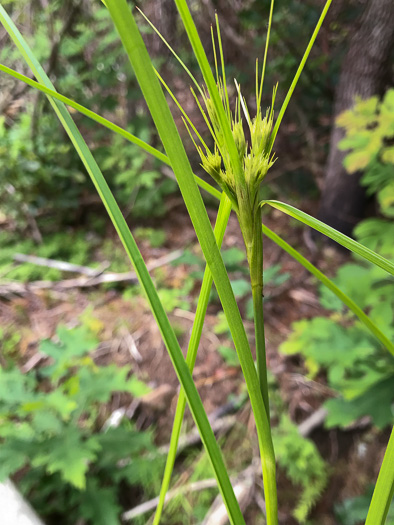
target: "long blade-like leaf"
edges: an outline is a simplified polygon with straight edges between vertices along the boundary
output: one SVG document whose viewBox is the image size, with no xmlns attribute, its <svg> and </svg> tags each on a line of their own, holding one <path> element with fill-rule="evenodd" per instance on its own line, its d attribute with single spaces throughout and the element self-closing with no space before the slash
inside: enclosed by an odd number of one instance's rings
<svg viewBox="0 0 394 525">
<path fill-rule="evenodd" d="M 24 75 L 19 73 L 12 69 L 0 64 L 0 70 L 36 89 L 60 101 L 76 110 L 133 143 L 169 166 L 170 162 L 167 156 L 124 129 L 78 103 L 46 86 L 35 81 Z M 273 232 L 269 230 L 263 225 L 263 230 L 265 234 L 280 245 L 291 255 L 298 260 L 325 285 L 335 293 L 359 318 L 384 345 L 394 354 L 394 346 L 382 333 L 366 314 L 329 279 L 300 254 Z M 220 198 L 220 192 L 194 174 L 197 184 L 216 198 Z"/>
<path fill-rule="evenodd" d="M 221 129 L 223 133 L 231 163 L 238 186 L 246 192 L 246 183 L 236 145 L 231 130 L 230 123 L 225 112 L 215 80 L 205 52 L 194 22 L 187 4 L 186 0 L 175 0 L 179 12 L 198 63 L 210 96 L 216 111 L 217 116 L 219 120 Z"/>
<path fill-rule="evenodd" d="M 153 525 L 159 524 L 166 497 L 168 491 L 176 457 L 180 433 L 186 405 L 185 391 L 181 390 L 178 400 L 176 410 L 171 437 L 162 484 L 160 492 L 159 501 L 154 519 Z M 207 265 L 204 274 L 203 279 L 188 347 L 186 361 L 191 371 L 193 370 L 201 337 L 204 321 L 213 282 L 212 275 Z M 223 192 L 221 200 L 214 232 L 217 243 L 219 247 L 221 246 L 231 210 L 231 203 Z"/>
<path fill-rule="evenodd" d="M 67 105 L 96 122 L 125 138 L 125 139 L 138 146 L 145 151 L 167 165 L 171 165 L 169 160 L 166 155 L 121 127 L 71 99 L 57 92 L 45 85 L 37 82 L 18 72 L 4 65 L 0 64 L 0 70 L 9 75 L 44 93 L 61 102 Z M 203 189 L 216 198 L 220 199 L 220 192 L 205 181 L 199 177 L 195 175 L 196 183 Z"/>
<path fill-rule="evenodd" d="M 393 427 L 389 441 L 378 477 L 372 498 L 365 525 L 383 525 L 385 524 L 388 512 L 394 493 L 394 427 Z"/>
<path fill-rule="evenodd" d="M 370 331 L 394 356 L 394 345 L 381 331 L 378 327 L 363 311 L 356 303 L 336 286 L 334 282 L 327 277 L 317 268 L 279 236 L 266 226 L 262 224 L 262 230 L 264 234 L 284 250 L 302 265 L 319 280 L 325 286 L 329 289 L 349 308 Z"/>
<path fill-rule="evenodd" d="M 258 380 L 248 341 L 227 273 L 218 249 L 208 217 L 181 140 L 164 95 L 151 63 L 150 58 L 126 0 L 107 0 L 107 6 L 123 43 L 167 154 L 169 158 L 204 255 L 213 277 L 224 311 L 226 315 L 247 385 L 252 407 L 255 417 L 262 457 L 263 477 L 269 481 L 266 496 L 267 516 L 270 515 L 270 523 L 277 523 L 276 505 L 270 507 L 270 501 L 276 500 L 275 462 L 272 441 L 269 430 L 269 423 L 258 385 Z"/>
<path fill-rule="evenodd" d="M 365 259 L 382 268 L 389 273 L 394 275 L 394 264 L 378 254 L 324 223 L 288 204 L 279 201 L 271 200 L 266 200 L 261 202 L 261 205 L 267 204 L 281 211 L 318 231 L 355 253 L 359 255 Z"/>
<path fill-rule="evenodd" d="M 331 4 L 333 0 L 327 0 L 308 45 L 297 71 L 282 105 L 275 124 L 273 131 L 272 130 L 270 149 L 272 150 L 273 145 L 283 117 L 299 79 L 314 43 Z"/>
<path fill-rule="evenodd" d="M 235 525 L 245 523 L 237 502 L 218 446 L 211 428 L 200 397 L 198 393 L 176 337 L 166 315 L 148 271 L 132 235 L 100 170 L 65 106 L 60 102 L 49 97 L 50 102 L 69 136 L 102 199 L 127 253 L 134 267 L 136 274 L 146 293 L 153 313 L 158 324 L 180 382 L 185 391 L 192 413 L 213 466 L 220 490 L 226 503 L 231 521 Z M 3 24 L 18 47 L 37 78 L 53 90 L 53 86 L 16 27 L 0 5 L 0 19 Z"/>
</svg>

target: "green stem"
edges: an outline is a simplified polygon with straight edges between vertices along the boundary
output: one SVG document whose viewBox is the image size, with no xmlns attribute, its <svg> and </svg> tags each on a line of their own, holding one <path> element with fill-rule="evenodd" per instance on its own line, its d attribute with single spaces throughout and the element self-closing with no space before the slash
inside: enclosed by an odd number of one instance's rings
<svg viewBox="0 0 394 525">
<path fill-rule="evenodd" d="M 165 502 L 165 497 L 168 491 L 177 453 L 179 438 L 186 405 L 186 398 L 184 390 L 181 389 L 178 400 L 176 410 L 168 453 L 159 497 L 159 501 L 154 518 L 153 525 L 158 525 L 160 520 Z M 193 325 L 187 352 L 186 362 L 191 372 L 194 367 L 206 312 L 213 281 L 212 274 L 207 265 L 205 270 Z M 232 207 L 230 201 L 223 192 L 221 199 L 216 223 L 214 231 L 216 240 L 219 247 L 221 246 Z"/>
<path fill-rule="evenodd" d="M 266 352 L 265 345 L 264 323 L 263 310 L 263 244 L 261 226 L 261 210 L 259 206 L 255 213 L 253 224 L 253 229 L 252 244 L 249 250 L 248 256 L 253 302 L 254 316 L 257 369 L 260 387 L 264 402 L 267 415 L 269 420 L 269 399 L 267 377 Z"/>
<path fill-rule="evenodd" d="M 245 245 L 249 267 L 253 299 L 258 379 L 258 386 L 263 400 L 266 426 L 263 433 L 272 445 L 272 440 L 270 422 L 269 399 L 266 360 L 264 327 L 263 310 L 263 248 L 261 222 L 261 208 L 257 204 L 257 195 L 251 201 L 249 195 L 238 200 L 239 205 L 238 218 Z M 267 512 L 266 517 L 268 525 L 277 524 L 277 495 L 274 447 L 267 453 L 261 448 L 262 453 L 263 479 L 266 507 Z"/>
</svg>

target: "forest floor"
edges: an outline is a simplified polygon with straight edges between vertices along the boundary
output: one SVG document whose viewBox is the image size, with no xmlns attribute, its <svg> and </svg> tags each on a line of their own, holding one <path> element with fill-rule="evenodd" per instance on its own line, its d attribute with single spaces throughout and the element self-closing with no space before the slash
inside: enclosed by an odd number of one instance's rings
<svg viewBox="0 0 394 525">
<path fill-rule="evenodd" d="M 53 337 L 60 322 L 70 327 L 79 324 L 82 315 L 98 330 L 101 343 L 92 355 L 98 364 L 114 363 L 131 367 L 134 374 L 152 388 L 152 392 L 143 398 L 133 416 L 139 429 L 154 426 L 157 443 L 164 446 L 169 440 L 178 391 L 178 382 L 158 329 L 145 299 L 135 293 L 127 294 L 128 284 L 66 291 L 47 290 L 0 299 L 0 325 L 20 333 L 19 350 L 20 367 L 26 371 L 40 366 L 39 341 Z M 327 387 L 324 375 L 309 379 L 302 361 L 296 356 L 284 356 L 277 349 L 291 332 L 291 324 L 298 320 L 326 314 L 317 297 L 317 284 L 307 271 L 269 239 L 264 239 L 264 270 L 279 264 L 279 275 L 288 273 L 290 277 L 278 285 L 268 280 L 265 290 L 264 313 L 265 317 L 268 367 L 276 390 L 294 423 L 299 425 L 318 411 L 324 401 L 335 394 Z M 216 349 L 220 346 L 232 346 L 225 331 L 217 330 L 220 308 L 217 299 L 209 306 L 193 376 L 209 416 L 236 412 L 233 421 L 226 430 L 225 451 L 228 462 L 235 470 L 244 468 L 256 453 L 256 440 L 253 420 L 248 401 L 236 408 L 231 403 L 245 392 L 240 368 L 222 357 Z M 322 418 L 319 424 L 308 433 L 328 465 L 329 483 L 310 517 L 320 525 L 336 525 L 332 504 L 359 494 L 376 474 L 384 446 L 381 437 L 371 442 L 366 454 L 360 447 L 360 436 L 369 429 L 367 421 L 344 432 L 338 429 L 325 430 Z M 302 228 L 278 212 L 273 211 L 263 217 L 265 224 L 298 249 L 324 272 L 332 276 L 338 266 L 348 260 L 348 255 L 330 246 L 316 245 Z M 147 264 L 176 250 L 185 250 L 198 255 L 198 247 L 191 224 L 182 206 L 175 203 L 165 221 L 152 219 L 143 222 L 144 226 L 159 227 L 165 231 L 165 242 L 154 249 L 148 241 L 141 241 L 140 248 Z M 193 285 L 185 294 L 187 298 L 170 306 L 170 318 L 185 353 L 194 317 L 195 304 L 200 281 L 196 278 Z M 153 271 L 153 276 L 167 289 L 181 290 L 194 267 L 187 264 L 169 263 Z M 291 516 L 298 492 L 279 468 L 279 495 L 282 525 L 297 523 Z M 231 215 L 224 241 L 224 249 L 244 248 L 236 217 Z M 254 497 L 247 504 L 246 523 L 259 525 L 261 499 Z M 107 408 L 109 414 L 130 401 L 116 394 Z M 239 300 L 241 312 L 246 319 L 247 299 L 247 294 Z M 253 342 L 253 322 L 245 319 L 245 329 Z M 252 452 L 233 453 L 244 449 L 245 442 L 252 444 Z M 186 433 L 192 429 L 191 415 L 187 413 Z M 177 471 L 184 471 L 183 454 L 177 464 Z M 314 213 L 313 204 L 306 203 L 304 210 Z M 261 480 L 255 480 L 255 492 L 260 490 Z M 244 275 L 239 267 L 234 273 L 235 278 Z M 213 223 L 216 214 L 211 210 L 210 217 Z M 136 505 L 137 501 L 129 501 L 129 507 Z M 107 235 L 114 236 L 111 229 Z"/>
</svg>

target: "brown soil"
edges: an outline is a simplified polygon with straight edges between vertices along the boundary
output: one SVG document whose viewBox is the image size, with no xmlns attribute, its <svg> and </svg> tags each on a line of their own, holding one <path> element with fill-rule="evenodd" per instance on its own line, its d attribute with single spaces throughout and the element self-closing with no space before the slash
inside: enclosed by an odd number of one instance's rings
<svg viewBox="0 0 394 525">
<path fill-rule="evenodd" d="M 21 334 L 19 349 L 20 365 L 26 369 L 40 365 L 34 361 L 40 339 L 53 337 L 59 322 L 71 326 L 78 324 L 80 316 L 89 306 L 101 343 L 93 355 L 99 364 L 114 362 L 120 366 L 128 365 L 138 377 L 149 384 L 157 394 L 145 403 L 136 415 L 138 424 L 145 428 L 151 424 L 155 425 L 158 444 L 166 444 L 169 439 L 178 390 L 178 382 L 158 329 L 145 299 L 138 297 L 128 299 L 122 298 L 123 286 L 115 291 L 92 290 L 88 292 L 74 291 L 62 294 L 48 292 L 0 301 L 0 325 Z M 265 267 L 280 263 L 283 271 L 291 273 L 291 279 L 278 289 L 266 286 L 265 314 L 268 366 L 278 382 L 280 391 L 294 422 L 300 423 L 318 408 L 331 394 L 322 377 L 313 382 L 305 379 L 303 366 L 298 358 L 284 356 L 278 353 L 278 345 L 290 334 L 292 321 L 325 313 L 318 303 L 315 282 L 303 268 L 267 238 L 264 243 Z M 347 432 L 316 430 L 311 435 L 329 466 L 331 476 L 329 485 L 313 513 L 314 523 L 334 525 L 333 503 L 361 493 L 376 473 L 387 436 L 373 436 L 358 428 Z M 224 336 L 217 336 L 213 331 L 219 309 L 217 303 L 209 306 L 193 377 L 209 414 L 226 404 L 230 394 L 239 394 L 243 387 L 242 373 L 237 369 L 226 366 L 216 349 L 227 340 Z M 346 260 L 346 255 L 329 248 L 310 253 L 306 247 L 302 229 L 294 226 L 289 219 L 278 212 L 274 211 L 264 218 L 265 223 L 302 252 L 323 271 L 334 272 L 335 268 Z M 189 220 L 178 200 L 164 222 L 158 225 L 166 231 L 167 240 L 164 247 L 153 249 L 146 243 L 142 243 L 141 250 L 147 262 L 175 249 L 188 247 L 197 250 L 196 239 Z M 185 354 L 194 316 L 194 306 L 191 312 L 176 308 L 169 317 L 180 336 L 180 343 Z M 168 265 L 160 269 L 160 278 L 169 287 L 180 287 L 189 269 L 184 265 Z M 231 216 L 224 243 L 225 248 L 236 246 L 244 248 L 236 218 Z M 294 500 L 294 489 L 283 473 L 279 471 L 279 491 L 284 499 Z M 238 421 L 249 429 L 255 446 L 254 429 L 249 408 L 247 404 L 238 414 Z M 247 514 L 247 524 L 258 525 L 258 507 L 251 505 Z M 114 396 L 108 413 L 130 400 L 121 396 Z M 282 525 L 296 523 L 285 510 L 281 520 Z M 253 341 L 253 324 L 245 320 L 245 328 Z M 137 360 L 131 351 L 130 337 L 141 358 Z M 215 216 L 214 211 L 209 211 L 213 223 Z"/>
</svg>

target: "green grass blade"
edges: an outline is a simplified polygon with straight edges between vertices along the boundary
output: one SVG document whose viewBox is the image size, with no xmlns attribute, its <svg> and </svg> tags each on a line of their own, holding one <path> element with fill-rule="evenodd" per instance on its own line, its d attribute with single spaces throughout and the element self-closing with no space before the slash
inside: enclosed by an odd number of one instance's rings
<svg viewBox="0 0 394 525">
<path fill-rule="evenodd" d="M 158 30 L 145 14 L 144 14 L 142 10 L 137 7 L 136 8 L 150 26 L 159 37 L 176 59 L 192 81 L 201 95 L 203 95 L 203 91 L 195 78 L 191 72 L 175 51 L 170 45 L 164 37 Z"/>
<path fill-rule="evenodd" d="M 365 525 L 383 525 L 385 524 L 388 512 L 394 493 L 394 428 L 393 428 L 378 477 L 369 509 Z"/>
<path fill-rule="evenodd" d="M 333 0 L 327 0 L 308 45 L 287 94 L 279 112 L 274 128 L 272 132 L 270 150 L 271 151 L 274 144 L 277 133 L 286 110 L 304 67 L 314 43 L 331 4 Z"/>
<path fill-rule="evenodd" d="M 263 64 L 261 77 L 260 86 L 257 94 L 257 79 L 256 82 L 256 98 L 257 112 L 261 111 L 260 110 L 263 87 L 265 75 L 267 57 L 269 45 L 270 35 L 272 23 L 273 12 L 274 4 L 274 0 L 271 0 L 269 18 L 267 34 L 264 53 Z M 256 74 L 258 79 L 258 62 L 256 68 Z"/>
<path fill-rule="evenodd" d="M 67 110 L 63 104 L 49 97 L 50 102 L 63 125 L 87 170 L 112 220 L 127 253 L 131 260 L 139 280 L 145 291 L 181 384 L 185 391 L 191 410 L 212 463 L 219 486 L 227 506 L 232 523 L 241 525 L 244 521 L 233 491 L 221 454 L 187 364 L 184 359 L 178 342 L 159 299 L 153 283 L 132 235 L 100 170 Z M 51 83 L 4 9 L 0 5 L 0 19 L 3 24 L 18 47 L 37 78 L 49 87 L 53 88 Z"/>
<path fill-rule="evenodd" d="M 186 405 L 185 391 L 181 390 L 178 399 L 166 464 L 158 504 L 153 523 L 155 525 L 159 524 L 166 497 L 168 491 L 176 457 L 180 433 Z M 196 359 L 198 347 L 200 342 L 204 321 L 212 286 L 213 280 L 209 267 L 206 267 L 204 274 L 193 325 L 190 337 L 187 354 L 186 361 L 191 372 L 193 371 Z M 231 210 L 231 202 L 223 192 L 221 200 L 214 232 L 217 244 L 221 246 Z"/>
<path fill-rule="evenodd" d="M 105 118 L 92 111 L 80 104 L 51 89 L 46 85 L 39 83 L 16 71 L 4 65 L 0 64 L 0 70 L 7 74 L 44 93 L 67 105 L 96 122 L 122 136 L 159 160 L 164 163 L 170 165 L 170 163 L 166 155 L 159 151 L 129 132 Z"/>
<path fill-rule="evenodd" d="M 151 63 L 150 58 L 126 0 L 107 0 L 107 6 L 124 45 L 163 144 L 171 163 L 205 258 L 212 274 L 232 335 L 246 382 L 256 422 L 262 458 L 263 475 L 266 485 L 266 504 L 269 523 L 277 524 L 276 484 L 275 475 L 275 462 L 272 441 L 269 430 L 269 423 L 259 388 L 257 375 L 245 331 L 226 270 L 219 252 L 206 210 L 194 179 L 190 165 L 170 111 Z M 233 506 L 230 513 L 230 519 L 236 523 L 244 523 L 239 511 Z M 233 515 L 237 510 L 239 519 Z"/>
<path fill-rule="evenodd" d="M 377 326 L 363 311 L 356 303 L 336 286 L 334 282 L 327 277 L 317 268 L 279 236 L 263 224 L 262 226 L 262 230 L 265 235 L 278 245 L 308 270 L 312 274 L 321 281 L 321 283 L 333 292 L 358 318 L 379 341 L 394 355 L 394 345 L 381 331 Z"/>
<path fill-rule="evenodd" d="M 181 113 L 187 124 L 193 131 L 206 150 L 208 147 L 200 134 L 189 117 L 176 97 L 172 91 L 156 69 L 155 70 L 156 74 L 161 83 L 176 105 Z M 197 146 L 195 143 L 196 148 L 197 150 Z"/>
<path fill-rule="evenodd" d="M 130 142 L 136 145 L 165 164 L 172 166 L 166 155 L 129 132 L 121 127 L 71 99 L 57 92 L 45 85 L 37 82 L 24 75 L 19 73 L 12 69 L 4 65 L 0 64 L 0 70 L 9 75 L 46 94 L 72 108 L 108 129 L 118 134 Z M 195 180 L 200 187 L 216 198 L 220 200 L 221 192 L 199 177 L 195 175 Z"/>
<path fill-rule="evenodd" d="M 288 204 L 279 201 L 271 200 L 266 200 L 261 202 L 261 205 L 267 204 L 273 207 L 309 226 L 323 234 L 372 263 L 380 267 L 394 276 L 394 264 L 378 254 L 331 227 L 307 214 Z"/>
<path fill-rule="evenodd" d="M 210 66 L 186 1 L 184 0 L 175 0 L 178 9 L 198 63 L 210 96 L 214 105 L 224 137 L 237 184 L 246 192 L 246 184 L 241 164 L 238 153 L 227 116 L 221 100 L 219 92 Z"/>
</svg>

